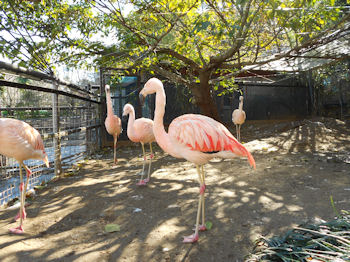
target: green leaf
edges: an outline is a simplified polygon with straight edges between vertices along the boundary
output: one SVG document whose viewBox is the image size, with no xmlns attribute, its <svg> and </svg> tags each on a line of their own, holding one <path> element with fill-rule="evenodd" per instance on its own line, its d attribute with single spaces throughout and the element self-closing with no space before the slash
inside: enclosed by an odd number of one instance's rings
<svg viewBox="0 0 350 262">
<path fill-rule="evenodd" d="M 39 190 L 44 188 L 47 186 L 45 185 L 36 185 L 38 186 L 34 186 L 34 190 L 35 189 Z"/>
<path fill-rule="evenodd" d="M 209 230 L 212 228 L 212 222 L 208 221 L 205 223 L 205 225 L 208 231 Z"/>
<path fill-rule="evenodd" d="M 115 232 L 120 231 L 120 225 L 116 224 L 107 224 L 105 227 L 105 231 L 110 233 L 111 232 Z"/>
</svg>

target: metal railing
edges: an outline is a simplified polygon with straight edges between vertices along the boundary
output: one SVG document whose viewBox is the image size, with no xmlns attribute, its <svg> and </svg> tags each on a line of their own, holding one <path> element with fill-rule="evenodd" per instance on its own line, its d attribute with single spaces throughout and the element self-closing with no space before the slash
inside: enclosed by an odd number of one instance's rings
<svg viewBox="0 0 350 262">
<path fill-rule="evenodd" d="M 101 146 L 101 104 L 99 95 L 72 84 L 64 82 L 50 76 L 46 76 L 41 73 L 16 68 L 0 62 L 0 72 L 3 79 L 0 80 L 0 117 L 14 118 L 26 122 L 38 130 L 43 139 L 45 148 L 50 162 L 50 168 L 46 167 L 43 162 L 36 160 L 23 161 L 33 172 L 29 180 L 28 190 L 39 184 L 44 183 L 56 176 L 62 176 L 65 169 L 69 168 L 75 163 L 90 154 Z M 13 159 L 0 155 L 0 206 L 19 195 L 19 164 Z"/>
</svg>

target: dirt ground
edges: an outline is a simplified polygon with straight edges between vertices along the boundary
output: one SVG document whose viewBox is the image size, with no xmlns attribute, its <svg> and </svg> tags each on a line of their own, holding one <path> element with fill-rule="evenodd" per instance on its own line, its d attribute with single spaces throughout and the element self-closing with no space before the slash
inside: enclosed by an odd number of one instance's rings
<svg viewBox="0 0 350 262">
<path fill-rule="evenodd" d="M 17 225 L 12 220 L 18 210 L 0 208 L 0 261 L 179 261 L 242 261 L 252 250 L 255 240 L 260 236 L 269 236 L 277 235 L 301 223 L 311 220 L 328 220 L 335 216 L 330 200 L 333 196 L 336 209 L 350 210 L 350 128 L 348 123 L 333 119 L 315 118 L 301 121 L 258 121 L 245 123 L 242 128 L 242 140 L 255 158 L 257 169 L 252 171 L 245 159 L 224 160 L 216 159 L 205 165 L 207 190 L 206 195 L 206 217 L 213 225 L 210 231 L 200 232 L 199 242 L 192 244 L 182 244 L 182 236 L 191 234 L 196 215 L 199 192 L 196 170 L 191 163 L 171 157 L 156 147 L 156 158 L 152 166 L 151 182 L 145 187 L 135 186 L 139 176 L 135 174 L 142 169 L 141 145 L 124 146 L 118 148 L 119 164 L 113 168 L 111 148 L 97 154 L 77 167 L 71 175 L 59 180 L 50 182 L 46 188 L 40 190 L 27 208 L 27 218 L 24 225 L 25 235 L 9 235 L 8 229 Z M 120 232 L 106 233 L 104 226 L 111 223 L 120 225 Z"/>
</svg>

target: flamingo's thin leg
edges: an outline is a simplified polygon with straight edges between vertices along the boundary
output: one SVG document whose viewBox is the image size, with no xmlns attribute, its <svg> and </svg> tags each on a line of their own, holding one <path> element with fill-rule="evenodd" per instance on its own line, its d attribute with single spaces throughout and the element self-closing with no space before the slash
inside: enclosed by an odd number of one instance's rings
<svg viewBox="0 0 350 262">
<path fill-rule="evenodd" d="M 238 126 L 236 123 L 235 127 L 236 125 L 236 133 L 237 139 L 239 142 L 239 134 L 238 130 Z"/>
<path fill-rule="evenodd" d="M 26 182 L 24 188 L 23 194 L 24 196 L 24 201 L 22 213 L 22 218 L 25 219 L 26 219 L 25 202 L 26 194 L 29 180 L 30 176 L 32 173 L 30 169 L 23 163 L 22 164 L 26 171 L 26 179 L 27 177 Z M 20 217 L 20 210 L 16 216 L 15 216 L 14 220 L 17 221 Z"/>
<path fill-rule="evenodd" d="M 242 124 L 238 125 L 238 137 L 239 137 L 238 141 L 241 142 L 241 137 L 240 133 L 241 125 Z"/>
<path fill-rule="evenodd" d="M 204 231 L 206 230 L 205 221 L 205 200 L 204 193 L 203 191 L 202 206 L 202 223 L 199 229 L 200 231 Z M 201 168 L 202 182 L 202 183 L 204 190 L 203 188 L 204 192 L 206 187 L 205 182 L 205 178 L 204 167 L 202 164 Z"/>
<path fill-rule="evenodd" d="M 26 171 L 26 182 L 24 187 L 23 202 L 23 211 L 22 218 L 24 219 L 26 218 L 25 205 L 26 194 L 27 190 L 30 177 L 32 173 L 30 169 L 24 164 L 22 162 L 22 164 L 24 167 Z"/>
<path fill-rule="evenodd" d="M 152 161 L 153 157 L 154 157 L 152 147 L 152 142 L 150 142 L 150 154 L 151 152 L 150 157 L 150 161 L 148 169 L 148 175 L 147 179 L 144 180 L 146 183 L 149 182 L 150 178 L 150 173 Z"/>
<path fill-rule="evenodd" d="M 20 210 L 20 223 L 19 227 L 15 228 L 9 229 L 10 232 L 16 234 L 21 234 L 24 232 L 23 227 L 23 218 L 24 196 L 24 186 L 22 174 L 22 163 L 19 163 L 20 175 L 20 203 L 21 201 Z"/>
<path fill-rule="evenodd" d="M 143 162 L 143 166 L 141 175 L 141 179 L 140 180 L 137 184 L 138 185 L 145 185 L 146 183 L 143 179 L 144 172 L 146 160 L 146 155 L 144 147 L 144 144 L 141 142 L 143 153 L 143 158 L 144 158 Z"/>
<path fill-rule="evenodd" d="M 200 194 L 199 198 L 198 207 L 197 213 L 195 230 L 194 234 L 186 237 L 185 236 L 183 242 L 186 243 L 193 243 L 197 241 L 199 236 L 198 235 L 199 228 L 199 224 L 201 209 L 203 201 L 204 195 L 204 193 L 202 181 L 202 177 L 200 172 L 200 168 L 197 164 L 196 166 L 198 175 L 200 186 Z"/>
<path fill-rule="evenodd" d="M 115 165 L 118 161 L 116 157 L 116 153 L 117 139 L 118 138 L 114 137 L 114 163 Z"/>
</svg>

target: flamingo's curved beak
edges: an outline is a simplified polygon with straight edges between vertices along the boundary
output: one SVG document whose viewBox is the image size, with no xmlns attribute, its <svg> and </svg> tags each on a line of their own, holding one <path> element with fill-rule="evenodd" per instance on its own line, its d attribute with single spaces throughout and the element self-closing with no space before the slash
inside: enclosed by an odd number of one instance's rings
<svg viewBox="0 0 350 262">
<path fill-rule="evenodd" d="M 128 116 L 128 115 L 123 113 L 122 118 L 122 122 L 127 122 Z"/>
<path fill-rule="evenodd" d="M 49 168 L 49 164 L 48 157 L 46 154 L 43 160 L 47 167 Z"/>
<path fill-rule="evenodd" d="M 144 106 L 145 100 L 145 98 L 143 94 L 142 93 L 141 91 L 139 94 L 139 98 L 141 106 Z"/>
</svg>

